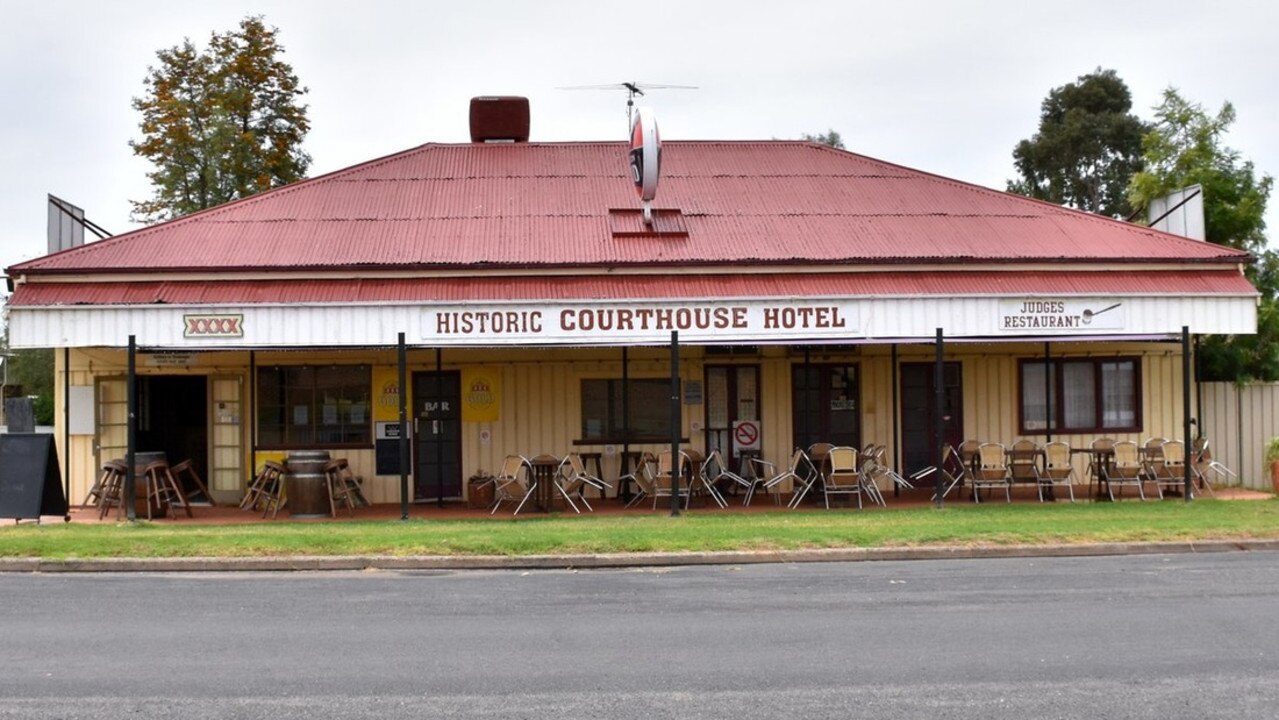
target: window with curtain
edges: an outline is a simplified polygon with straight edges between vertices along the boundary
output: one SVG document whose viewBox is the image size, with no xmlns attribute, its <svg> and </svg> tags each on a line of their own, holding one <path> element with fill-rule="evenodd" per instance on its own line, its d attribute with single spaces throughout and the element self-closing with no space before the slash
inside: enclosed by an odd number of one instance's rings
<svg viewBox="0 0 1279 720">
<path fill-rule="evenodd" d="M 1058 432 L 1134 432 L 1140 430 L 1138 360 L 1129 358 L 1064 358 L 1051 361 L 1046 374 L 1044 361 L 1023 360 L 1020 365 L 1020 388 L 1021 434 L 1043 433 L 1048 429 Z"/>
<path fill-rule="evenodd" d="M 591 443 L 622 442 L 626 425 L 623 413 L 623 385 L 621 379 L 582 379 L 581 384 L 581 410 L 582 428 L 580 441 Z M 671 434 L 671 383 L 669 379 L 647 378 L 629 380 L 629 412 L 630 442 L 652 442 L 669 441 Z"/>
<path fill-rule="evenodd" d="M 258 368 L 258 446 L 264 449 L 315 446 L 368 445 L 372 443 L 371 396 L 371 365 L 349 366 L 283 366 Z"/>
</svg>

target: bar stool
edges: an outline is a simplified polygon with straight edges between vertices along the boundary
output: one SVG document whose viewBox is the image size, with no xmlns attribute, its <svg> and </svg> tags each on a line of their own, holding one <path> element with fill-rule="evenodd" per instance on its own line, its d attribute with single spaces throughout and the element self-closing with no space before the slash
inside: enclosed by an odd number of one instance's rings
<svg viewBox="0 0 1279 720">
<path fill-rule="evenodd" d="M 255 510 L 260 503 L 263 507 L 263 517 L 273 509 L 278 516 L 278 510 L 288 501 L 282 497 L 283 489 L 283 479 L 286 473 L 286 468 L 278 462 L 272 461 L 265 461 L 262 468 L 254 478 L 240 504 L 240 509 Z"/>
<path fill-rule="evenodd" d="M 179 487 L 181 486 L 180 479 L 184 474 L 188 475 L 195 485 L 207 500 L 211 507 L 216 507 L 216 503 L 212 495 L 203 481 L 195 470 L 190 459 L 186 459 L 176 465 L 172 466 L 170 470 L 175 479 L 179 481 Z"/>
<path fill-rule="evenodd" d="M 144 467 L 143 472 L 146 479 L 147 495 L 147 516 L 148 520 L 152 519 L 152 508 L 171 510 L 174 506 L 181 505 L 190 519 L 194 516 L 185 496 L 178 485 L 166 461 L 155 461 Z"/>
<path fill-rule="evenodd" d="M 117 507 L 117 520 L 121 517 L 123 510 L 123 490 L 125 474 L 128 470 L 123 460 L 112 460 L 103 464 L 101 480 L 102 485 L 99 496 L 99 520 L 104 519 L 112 506 Z"/>
<path fill-rule="evenodd" d="M 103 464 L 101 471 L 79 507 L 86 508 L 92 505 L 100 505 L 103 501 L 103 495 L 111 481 L 118 476 L 122 476 L 126 466 L 122 460 L 109 460 Z"/>
<path fill-rule="evenodd" d="M 342 470 L 345 465 L 345 460 L 334 459 L 326 463 L 323 468 L 326 478 L 326 484 L 331 515 L 336 518 L 337 506 L 339 502 L 346 506 L 349 516 L 353 516 L 355 501 L 345 479 L 342 475 Z"/>
</svg>

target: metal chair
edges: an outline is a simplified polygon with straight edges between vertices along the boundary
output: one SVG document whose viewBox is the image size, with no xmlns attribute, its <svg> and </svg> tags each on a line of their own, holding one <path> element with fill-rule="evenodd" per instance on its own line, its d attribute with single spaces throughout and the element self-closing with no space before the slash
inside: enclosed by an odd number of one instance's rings
<svg viewBox="0 0 1279 720">
<path fill-rule="evenodd" d="M 728 469 L 719 449 L 715 447 L 706 457 L 699 471 L 699 480 L 711 496 L 721 508 L 726 508 L 728 504 L 718 486 L 723 483 L 731 483 L 742 488 L 750 488 L 751 482 Z"/>
<path fill-rule="evenodd" d="M 1167 488 L 1174 491 L 1180 490 L 1184 487 L 1186 470 L 1185 459 L 1185 446 L 1183 442 L 1176 440 L 1169 440 L 1162 443 L 1158 459 L 1149 463 L 1153 477 L 1156 490 L 1160 499 L 1164 497 L 1163 489 Z"/>
<path fill-rule="evenodd" d="M 527 459 L 519 455 L 507 455 L 498 473 L 494 478 L 494 502 L 490 515 L 494 514 L 503 501 L 513 501 L 518 503 L 513 514 L 517 515 L 536 488 L 536 482 L 533 478 L 530 464 Z"/>
<path fill-rule="evenodd" d="M 644 498 L 656 496 L 655 484 L 656 480 L 655 475 L 656 458 L 651 452 L 643 452 L 634 470 L 618 480 L 629 478 L 635 485 L 638 491 L 625 506 L 625 508 L 632 507 Z"/>
<path fill-rule="evenodd" d="M 592 475 L 586 470 L 584 461 L 579 453 L 574 452 L 567 455 L 561 465 L 561 472 L 566 479 L 579 479 L 586 485 L 598 490 L 603 496 L 605 489 L 611 489 L 613 486 L 599 477 Z"/>
<path fill-rule="evenodd" d="M 757 484 L 766 494 L 771 491 L 776 492 L 779 485 L 786 480 L 792 480 L 795 485 L 802 487 L 802 491 L 794 493 L 792 500 L 788 503 L 788 507 L 796 507 L 810 487 L 814 479 L 815 471 L 811 461 L 803 449 L 795 448 L 788 468 L 780 471 L 775 464 L 759 459 L 752 460 L 762 471 L 767 471 L 767 479 Z M 749 491 L 745 504 L 749 504 L 757 486 L 753 486 Z M 780 505 L 780 496 L 775 499 Z"/>
<path fill-rule="evenodd" d="M 1050 487 L 1061 485 L 1068 489 L 1071 503 L 1075 501 L 1073 486 L 1076 480 L 1076 476 L 1071 458 L 1071 449 L 1068 443 L 1055 441 L 1044 444 L 1044 467 L 1040 477 L 1041 486 L 1040 499 L 1043 500 L 1042 487 L 1045 482 Z"/>
<path fill-rule="evenodd" d="M 1027 439 L 1022 439 L 1017 441 L 1007 450 L 1007 457 L 1012 483 L 1033 483 L 1037 490 L 1040 503 L 1044 500 L 1043 490 L 1044 488 L 1038 463 L 1040 448 L 1034 441 Z"/>
<path fill-rule="evenodd" d="M 1214 472 L 1231 480 L 1237 479 L 1237 475 L 1229 467 L 1214 459 L 1207 438 L 1199 437 L 1194 442 L 1192 450 L 1192 468 L 1196 477 L 1199 481 L 1200 487 L 1210 495 L 1215 496 L 1212 484 L 1208 478 L 1208 472 Z"/>
<path fill-rule="evenodd" d="M 831 447 L 828 453 L 829 469 L 823 483 L 823 493 L 826 509 L 830 508 L 829 500 L 831 495 L 856 495 L 859 510 L 863 507 L 862 498 L 865 483 L 865 479 L 859 469 L 858 452 L 854 447 Z"/>
<path fill-rule="evenodd" d="M 1007 455 L 1004 445 L 997 443 L 982 443 L 978 448 L 979 466 L 972 479 L 973 498 L 975 502 L 980 502 L 980 489 L 985 488 L 1004 488 L 1007 502 L 1011 502 L 1011 488 L 1012 478 L 1011 469 L 1007 461 Z"/>
<path fill-rule="evenodd" d="M 680 450 L 677 464 L 672 464 L 672 455 L 670 450 L 664 450 L 657 455 L 657 469 L 654 484 L 653 507 L 656 511 L 658 499 L 662 497 L 671 498 L 673 493 L 679 498 L 683 498 L 687 510 L 691 499 L 691 492 L 690 479 L 685 471 L 686 465 L 690 473 L 695 471 L 686 452 Z M 672 473 L 674 473 L 674 488 L 672 488 Z"/>
<path fill-rule="evenodd" d="M 1126 485 L 1132 485 L 1137 488 L 1141 499 L 1145 500 L 1143 485 L 1146 479 L 1146 467 L 1142 460 L 1138 445 L 1132 441 L 1124 440 L 1113 443 L 1113 458 L 1106 472 L 1106 484 L 1108 494 L 1111 500 L 1115 500 L 1114 490 L 1117 485 L 1122 498 L 1122 488 Z"/>
</svg>

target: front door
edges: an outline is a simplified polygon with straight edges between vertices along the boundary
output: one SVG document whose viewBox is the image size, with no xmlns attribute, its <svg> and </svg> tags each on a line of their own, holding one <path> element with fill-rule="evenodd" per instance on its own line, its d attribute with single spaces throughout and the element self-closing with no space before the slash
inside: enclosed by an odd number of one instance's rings
<svg viewBox="0 0 1279 720">
<path fill-rule="evenodd" d="M 413 373 L 412 383 L 414 403 L 415 500 L 460 499 L 462 495 L 461 456 L 460 372 L 455 371 Z"/>
<path fill-rule="evenodd" d="M 136 452 L 164 452 L 170 465 L 175 465 L 185 460 L 191 461 L 193 469 L 203 478 L 210 477 L 208 470 L 208 380 L 205 376 L 191 375 L 142 375 L 137 378 L 139 416 Z M 201 496 L 188 475 L 182 477 L 184 495 L 196 494 L 193 500 L 206 501 L 212 499 Z"/>
<path fill-rule="evenodd" d="M 943 368 L 945 395 L 945 407 L 941 410 L 944 421 L 944 439 L 940 442 L 936 438 L 936 420 L 935 363 L 902 363 L 901 368 L 901 411 L 903 462 L 905 476 L 937 463 L 941 442 L 957 447 L 963 441 L 961 364 L 956 362 L 945 362 Z"/>
<path fill-rule="evenodd" d="M 708 365 L 705 369 L 705 427 L 707 452 L 718 449 L 731 470 L 739 473 L 743 471 L 741 463 L 741 445 L 754 449 L 753 454 L 758 457 L 758 449 L 761 445 L 759 420 L 760 416 L 758 379 L 759 369 L 757 365 Z M 736 443 L 733 437 L 734 424 L 743 421 L 755 421 L 752 427 L 738 428 L 740 434 Z"/>
</svg>

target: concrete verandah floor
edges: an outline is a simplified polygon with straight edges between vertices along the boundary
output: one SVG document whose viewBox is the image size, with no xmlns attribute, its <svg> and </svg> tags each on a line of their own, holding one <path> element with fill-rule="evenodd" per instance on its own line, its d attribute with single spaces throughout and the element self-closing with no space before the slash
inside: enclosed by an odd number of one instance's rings
<svg viewBox="0 0 1279 720">
<path fill-rule="evenodd" d="M 188 518 L 180 507 L 154 522 L 169 524 L 231 524 L 295 522 L 325 522 L 353 520 L 397 520 L 401 518 L 401 506 L 397 503 L 358 508 L 351 515 L 340 509 L 336 519 L 327 516 L 299 518 L 291 515 L 287 505 L 274 517 L 229 506 L 193 505 L 194 518 Z M 515 503 L 505 503 L 492 515 L 487 508 L 469 508 L 465 502 L 451 501 L 440 507 L 435 502 L 409 503 L 409 518 L 417 520 L 446 520 L 511 519 Z M 728 508 L 721 509 L 708 498 L 695 497 L 688 512 L 695 514 L 731 513 L 736 514 L 754 514 L 786 510 L 787 495 L 782 495 L 780 505 L 770 497 L 757 495 L 750 506 L 742 506 L 742 496 L 727 495 Z M 932 488 L 904 489 L 897 497 L 890 491 L 885 492 L 886 509 L 875 505 L 865 498 L 861 510 L 840 496 L 838 509 L 832 501 L 832 512 L 885 512 L 900 508 L 923 507 L 931 504 Z M 588 511 L 582 506 L 583 516 L 669 515 L 669 498 L 660 498 L 655 511 L 651 500 L 644 500 L 629 508 L 618 498 L 601 498 L 587 495 L 594 511 Z M 1215 489 L 1215 497 L 1227 500 L 1264 500 L 1274 496 L 1269 493 L 1236 487 Z M 71 511 L 71 519 L 76 522 L 117 522 L 114 509 L 105 519 L 99 520 L 97 507 L 82 508 L 76 505 Z M 1014 486 L 1012 493 L 1014 504 L 1039 503 L 1034 486 Z M 814 489 L 799 507 L 805 510 L 820 510 L 824 508 L 821 494 Z M 947 505 L 971 505 L 972 501 L 966 491 L 961 498 L 957 489 L 946 498 Z M 1002 493 L 983 495 L 982 504 L 1005 505 Z M 549 517 L 526 505 L 517 518 Z M 1089 503 L 1087 486 L 1075 486 L 1076 501 Z M 1140 502 L 1133 489 L 1125 489 L 1123 502 Z M 551 516 L 576 517 L 575 513 L 561 506 Z M 1058 487 L 1056 504 L 1067 504 L 1066 494 Z M 1181 501 L 1181 497 L 1168 497 L 1165 502 Z M 1198 497 L 1211 497 L 1201 492 Z M 1155 498 L 1152 491 L 1146 497 Z"/>
</svg>

